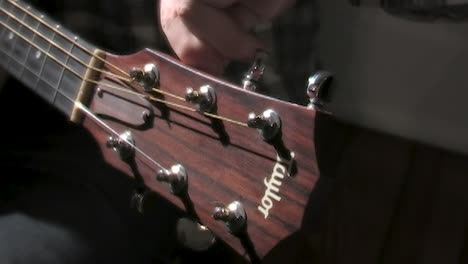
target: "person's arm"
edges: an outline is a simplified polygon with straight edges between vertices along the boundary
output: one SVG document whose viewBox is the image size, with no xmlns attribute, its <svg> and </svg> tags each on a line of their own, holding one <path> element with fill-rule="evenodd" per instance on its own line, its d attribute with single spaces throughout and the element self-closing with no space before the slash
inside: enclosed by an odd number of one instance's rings
<svg viewBox="0 0 468 264">
<path fill-rule="evenodd" d="M 254 57 L 256 50 L 268 48 L 250 33 L 251 29 L 258 24 L 272 19 L 284 10 L 294 4 L 295 0 L 160 0 L 159 11 L 160 24 L 170 46 L 174 52 L 183 63 L 216 75 L 222 73 L 227 63 L 233 60 L 240 61 L 251 61 Z"/>
</svg>

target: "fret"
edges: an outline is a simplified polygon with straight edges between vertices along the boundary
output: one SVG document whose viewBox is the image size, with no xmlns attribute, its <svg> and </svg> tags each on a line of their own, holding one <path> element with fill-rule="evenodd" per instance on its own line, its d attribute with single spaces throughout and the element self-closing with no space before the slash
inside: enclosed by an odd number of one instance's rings
<svg viewBox="0 0 468 264">
<path fill-rule="evenodd" d="M 77 59 L 70 59 L 67 64 L 67 66 L 74 70 L 74 71 L 82 76 L 84 76 L 87 69 L 88 68 L 84 65 L 88 65 L 90 63 L 92 56 L 86 53 L 79 48 L 75 45 L 73 45 L 73 46 L 70 53 Z M 79 61 L 75 60 L 78 59 Z"/>
<path fill-rule="evenodd" d="M 76 75 L 84 76 L 87 69 L 86 65 L 90 62 L 92 57 L 89 53 L 95 50 L 94 46 L 76 37 L 68 30 L 60 27 L 51 19 L 41 14 L 21 1 L 14 1 L 21 6 L 27 8 L 27 12 L 5 0 L 0 0 L 0 20 L 2 24 L 0 28 L 0 64 L 16 77 L 40 96 L 66 114 L 71 114 L 78 91 L 82 83 L 82 78 Z M 33 15 L 28 14 L 30 11 Z"/>
<path fill-rule="evenodd" d="M 37 83 L 39 79 L 38 75 L 34 73 L 31 71 L 26 67 L 27 68 L 24 68 L 21 76 L 21 80 L 25 83 L 26 86 L 31 87 L 36 87 Z"/>
<path fill-rule="evenodd" d="M 2 67 L 6 67 L 8 62 L 9 58 L 7 51 L 9 43 L 8 35 L 9 33 L 6 28 L 2 26 L 0 30 L 0 45 L 1 49 L 0 58 L 0 63 Z M 7 17 L 2 11 L 0 14 L 0 20 L 2 23 L 6 22 Z M 0 0 L 0 5 L 3 9 L 4 4 L 4 0 Z"/>
<path fill-rule="evenodd" d="M 56 87 L 57 90 L 54 97 L 53 102 L 53 104 L 60 108 L 58 109 L 65 110 L 60 107 L 64 107 L 63 103 L 66 103 L 66 101 L 70 101 L 69 97 L 70 98 L 75 98 L 77 94 L 72 94 L 76 92 L 76 89 L 72 89 L 72 93 L 69 89 L 65 89 L 68 87 L 64 87 L 63 83 L 59 85 L 63 80 L 64 73 L 66 69 L 65 67 L 62 67 L 62 70 L 60 71 L 59 78 L 59 82 Z M 64 64 L 67 65 L 68 61 L 71 57 L 67 54 L 63 53 L 63 56 L 65 56 Z M 62 49 L 68 51 L 66 52 L 70 52 L 71 48 L 71 45 L 69 49 Z M 55 35 L 54 40 L 57 36 L 57 38 L 62 38 L 57 35 Z M 53 57 L 57 58 L 57 55 Z M 71 71 L 70 74 L 74 74 Z M 68 42 L 67 44 L 72 44 Z M 51 53 L 53 54 L 52 51 L 51 49 Z M 65 46 L 62 47 L 65 48 Z M 64 84 L 67 85 L 67 83 Z M 56 47 L 51 47 L 54 48 Z M 58 51 L 61 52 L 63 51 Z M 64 93 L 67 92 L 69 93 Z"/>
<path fill-rule="evenodd" d="M 5 31 L 7 30 L 5 30 L 0 33 L 0 46 L 2 47 L 1 49 L 0 58 L 0 62 L 2 66 L 2 67 L 6 68 L 9 58 L 9 56 L 5 47 L 7 44 L 4 42 L 8 42 L 8 32 Z"/>
<path fill-rule="evenodd" d="M 25 45 L 24 50 L 26 50 L 24 59 L 21 59 L 23 70 L 22 68 L 21 78 L 27 86 L 31 87 L 35 87 L 36 84 L 38 80 L 39 79 L 26 68 L 24 67 L 27 65 L 27 61 L 32 49 L 32 46 L 27 42 L 23 40 L 22 39 L 22 43 Z M 22 26 L 20 29 L 20 34 L 24 36 L 25 38 L 29 40 L 33 40 L 34 38 L 34 34 L 28 27 Z M 38 23 L 34 24 L 33 21 L 29 21 L 29 16 L 25 15 L 22 20 L 27 25 L 32 28 L 33 28 L 37 27 Z"/>
<path fill-rule="evenodd" d="M 47 101 L 47 102 L 52 103 L 52 98 L 53 100 L 56 90 L 56 89 L 51 86 L 46 82 L 42 79 L 38 79 L 40 80 L 37 83 L 36 88 L 35 90 L 37 94 Z"/>
<path fill-rule="evenodd" d="M 26 60 L 27 53 L 28 53 L 30 48 L 30 44 L 24 39 L 20 37 L 16 36 L 15 38 L 15 42 L 11 51 L 12 55 L 11 56 L 15 58 L 14 60 L 10 59 L 8 63 L 8 67 L 10 72 L 14 75 L 19 78 L 22 74 L 24 69 L 24 64 Z M 32 33 L 22 24 L 26 15 L 26 14 L 19 9 L 13 6 L 7 11 L 16 18 L 9 17 L 6 24 L 17 31 L 27 39 L 29 39 L 32 37 Z"/>
<path fill-rule="evenodd" d="M 47 56 L 42 66 L 41 65 L 40 75 L 41 81 L 46 83 L 50 87 L 55 91 L 51 94 L 48 90 L 43 92 L 40 88 L 45 86 L 40 86 L 36 87 L 36 91 L 41 95 L 48 101 L 52 103 L 55 96 L 55 93 L 57 90 L 59 82 L 59 78 L 58 73 L 63 70 L 63 66 L 58 63 L 53 59 L 49 56 Z M 44 49 L 48 54 L 51 47 L 50 43 L 47 44 L 48 48 Z M 51 95 L 50 97 L 46 97 L 46 95 Z M 52 34 L 56 34 L 53 31 Z"/>
<path fill-rule="evenodd" d="M 57 93 L 54 103 L 59 109 L 70 114 L 73 109 L 73 102 L 70 101 L 69 98 L 76 98 L 77 92 L 76 86 L 81 84 L 82 80 L 73 73 L 68 70 L 64 70 L 62 75 L 60 84 L 59 89 L 60 93 Z"/>
<path fill-rule="evenodd" d="M 2 47 L 2 51 L 6 54 L 8 54 L 8 52 L 11 48 L 12 46 L 12 42 L 14 35 L 14 34 L 4 27 L 2 27 L 1 34 L 1 39 L 0 46 Z M 6 23 L 8 21 L 8 17 L 5 13 L 1 12 L 0 15 L 0 20 L 2 23 Z M 0 4 L 3 10 L 9 11 L 7 7 L 4 7 L 6 1 L 2 0 L 1 0 Z M 8 57 L 6 57 L 6 60 L 2 60 L 3 65 L 6 66 L 6 62 L 8 61 Z"/>
<path fill-rule="evenodd" d="M 82 79 L 77 76 L 69 70 L 65 69 L 59 85 L 60 91 L 54 103 L 59 108 L 63 111 L 72 111 L 73 107 L 73 103 L 62 95 L 64 95 L 70 98 L 76 98 L 77 94 L 77 89 L 73 88 L 80 84 L 81 86 Z M 90 63 L 92 56 L 86 53 L 81 49 L 73 43 L 67 51 L 75 57 L 67 56 L 69 57 L 66 64 L 68 67 L 81 76 L 85 75 L 87 69 L 86 65 Z M 74 41 L 79 43 L 83 46 L 88 45 L 77 38 L 73 37 Z"/>
<path fill-rule="evenodd" d="M 13 31 L 8 30 L 5 34 L 6 34 L 6 40 L 5 44 L 7 49 L 6 48 L 6 53 L 9 54 L 9 58 L 6 62 L 6 66 L 9 71 L 13 75 L 18 78 L 22 68 L 21 64 L 18 61 L 11 58 L 13 56 L 21 54 L 20 48 L 25 46 L 21 44 L 22 39 L 16 35 Z M 3 21 L 6 25 L 13 29 L 18 30 L 21 28 L 21 24 L 6 14 L 3 14 L 5 17 Z M 8 12 L 12 12 L 14 7 L 10 5 L 6 10 Z M 18 18 L 20 19 L 25 16 L 24 15 Z"/>
<path fill-rule="evenodd" d="M 31 44 L 27 55 L 25 64 L 26 68 L 23 72 L 23 74 L 21 78 L 25 80 L 26 85 L 34 89 L 36 88 L 39 79 L 40 69 L 45 60 L 45 56 L 38 49 Z M 39 26 L 39 22 L 30 16 L 26 16 L 24 20 L 26 24 L 27 24 L 33 29 L 37 30 Z M 39 36 L 38 36 L 33 32 L 29 30 L 32 35 L 31 39 L 34 44 Z"/>
</svg>

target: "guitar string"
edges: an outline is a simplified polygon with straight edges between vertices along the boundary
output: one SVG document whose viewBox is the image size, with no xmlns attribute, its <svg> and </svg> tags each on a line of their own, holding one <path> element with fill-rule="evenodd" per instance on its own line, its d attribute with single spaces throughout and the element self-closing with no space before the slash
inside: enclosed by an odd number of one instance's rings
<svg viewBox="0 0 468 264">
<path fill-rule="evenodd" d="M 41 17 L 39 17 L 31 12 L 26 8 L 22 6 L 14 1 L 10 0 L 7 0 L 9 3 L 21 10 L 33 18 L 40 23 L 47 27 L 53 31 L 66 39 L 72 43 L 76 42 L 74 41 L 69 37 L 62 33 L 52 26 L 46 23 L 43 23 Z M 80 48 L 83 51 L 103 62 L 108 64 L 125 75 L 125 76 L 130 77 L 129 74 L 113 64 L 107 61 L 106 60 L 106 59 L 96 55 L 94 53 L 78 43 L 76 43 L 76 46 Z"/>
<path fill-rule="evenodd" d="M 93 70 L 103 73 L 108 74 L 116 78 L 122 78 L 122 77 L 111 72 L 106 72 L 102 70 L 86 64 L 78 59 L 77 57 L 70 52 L 69 52 L 54 42 L 49 40 L 48 38 L 43 35 L 38 31 L 27 24 L 9 12 L 3 9 L 1 11 L 11 18 L 12 18 L 22 25 L 22 26 L 27 28 L 35 34 L 39 36 L 43 39 L 57 48 L 64 53 L 70 56 L 78 62 L 84 66 L 85 66 Z M 127 78 L 126 78 L 122 80 L 127 80 Z M 72 43 L 76 43 L 76 40 L 75 42 Z"/>
<path fill-rule="evenodd" d="M 152 162 L 161 169 L 166 170 L 163 166 L 152 158 L 142 150 L 124 138 L 120 137 L 120 135 L 113 129 L 102 120 L 93 113 L 85 106 L 81 102 L 73 100 L 66 95 L 60 90 L 55 90 L 58 92 L 65 98 L 71 102 L 83 112 L 93 120 L 98 123 L 112 134 L 120 138 L 125 141 L 125 143 L 132 147 L 136 151 L 140 153 L 145 157 Z M 10 27 L 6 25 L 0 20 L 0 23 L 11 31 L 39 49 L 52 59 L 56 60 L 55 58 L 34 44 L 29 41 L 23 36 L 14 30 Z M 62 64 L 65 68 L 79 77 L 81 76 L 66 66 Z M 37 73 L 33 73 L 38 77 L 40 78 Z M 59 63 L 61 62 L 56 61 Z"/>
<path fill-rule="evenodd" d="M 74 105 L 87 115 L 93 120 L 102 126 L 106 129 L 110 131 L 111 134 L 113 134 L 121 139 L 125 141 L 126 145 L 127 144 L 136 151 L 138 152 L 152 162 L 158 167 L 163 170 L 167 170 L 163 166 L 152 158 L 142 150 L 137 147 L 136 145 L 129 141 L 125 138 L 120 136 L 117 131 L 113 129 L 107 124 L 97 116 L 79 101 L 75 101 L 70 98 L 69 98 L 62 93 L 67 99 L 74 103 Z"/>
<path fill-rule="evenodd" d="M 58 34 L 81 49 L 81 50 L 102 62 L 107 64 L 125 75 L 124 77 L 118 75 L 108 71 L 104 71 L 99 69 L 94 69 L 100 72 L 105 73 L 123 81 L 133 82 L 129 74 L 115 65 L 103 58 L 84 47 L 78 42 L 75 41 L 54 27 L 42 21 L 42 18 L 37 16 L 28 10 L 28 8 L 23 7 L 17 3 L 10 1 L 12 0 L 6 0 L 13 5 L 21 10 L 33 18 L 41 24 L 45 26 L 54 32 Z M 152 90 L 157 93 L 172 97 L 182 101 L 186 101 L 184 97 L 179 96 L 160 90 L 153 88 Z M 43 39 L 51 43 L 53 43 L 45 37 L 41 35 Z M 40 35 L 40 33 L 30 28 L 35 34 Z M 18 20 L 15 16 L 16 20 L 24 25 L 23 21 Z M 10 17 L 14 17 L 14 16 L 10 14 Z M 77 60 L 78 61 L 83 64 L 81 61 Z"/>
<path fill-rule="evenodd" d="M 93 57 L 98 59 L 103 62 L 108 64 L 125 75 L 126 77 L 119 76 L 110 72 L 105 72 L 101 70 L 97 70 L 97 71 L 112 75 L 116 78 L 122 80 L 122 81 L 133 82 L 133 80 L 129 79 L 129 74 L 113 64 L 109 62 L 105 59 L 95 54 L 84 47 L 79 43 L 72 40 L 72 39 L 61 32 L 54 27 L 46 23 L 43 23 L 42 19 L 31 12 L 26 8 L 15 2 L 10 0 L 7 1 L 27 14 L 43 25 L 47 27 L 53 31 L 66 39 L 70 42 L 73 43 L 83 51 L 87 53 Z M 186 98 L 173 94 L 154 88 L 153 87 L 152 91 L 186 102 Z M 239 125 L 246 126 L 246 124 L 242 122 L 237 121 L 227 118 L 221 118 L 215 115 L 208 113 L 204 113 L 208 116 L 219 119 L 234 123 Z M 51 41 L 43 36 L 40 36 L 45 40 L 52 43 Z M 32 29 L 35 34 L 40 34 Z M 76 59 L 75 60 L 79 61 L 79 62 L 84 65 L 84 63 Z M 24 25 L 23 21 L 18 21 L 21 23 Z M 10 15 L 11 18 L 15 16 Z"/>
<path fill-rule="evenodd" d="M 66 54 L 84 66 L 91 69 L 111 76 L 122 81 L 133 82 L 133 80 L 129 78 L 120 76 L 109 71 L 106 71 L 89 65 L 77 58 L 77 57 L 46 37 L 37 30 L 28 25 L 23 21 L 7 11 L 2 9 L 1 11 L 10 17 L 14 19 L 23 26 L 27 28 L 35 34 L 42 38 L 47 42 L 53 45 L 65 54 Z M 74 45 L 80 47 L 76 41 L 73 41 L 67 37 L 62 33 L 54 28 L 45 23 L 42 23 L 40 20 L 36 19 L 39 23 L 48 27 L 54 31 L 54 32 L 59 34 L 65 37 Z M 175 98 L 179 100 L 185 101 L 185 98 L 162 91 L 157 89 L 153 89 L 153 91 Z M 85 51 L 94 58 L 98 58 L 97 56 L 87 50 Z M 112 65 L 107 60 L 102 62 Z"/>
<path fill-rule="evenodd" d="M 115 85 L 105 84 L 99 82 L 88 78 L 85 78 L 49 53 L 25 37 L 20 33 L 4 23 L 5 22 L 0 21 L 1 24 L 30 44 L 39 50 L 47 56 L 71 72 L 84 81 L 103 86 L 113 89 L 128 93 L 153 101 L 173 106 L 182 109 L 194 112 L 198 112 L 198 110 L 182 105 L 165 100 L 154 97 L 149 95 L 143 94 L 126 89 L 119 87 Z M 235 124 L 240 126 L 249 127 L 246 123 L 229 118 L 213 114 L 206 112 L 201 112 L 203 115 Z M 49 39 L 48 42 L 53 43 Z"/>
</svg>

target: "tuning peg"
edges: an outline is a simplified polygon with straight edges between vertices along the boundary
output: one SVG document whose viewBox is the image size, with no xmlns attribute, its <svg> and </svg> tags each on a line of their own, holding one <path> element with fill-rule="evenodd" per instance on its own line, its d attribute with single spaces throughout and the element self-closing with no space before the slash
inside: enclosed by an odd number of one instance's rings
<svg viewBox="0 0 468 264">
<path fill-rule="evenodd" d="M 177 229 L 176 227 L 177 234 L 177 238 L 180 244 L 189 249 L 196 251 L 204 251 L 210 249 L 217 241 L 216 237 L 206 226 L 202 225 L 197 221 L 187 218 L 180 218 L 177 223 Z"/>
<path fill-rule="evenodd" d="M 265 51 L 261 50 L 263 51 L 258 51 L 255 56 L 254 61 L 245 75 L 243 80 L 242 81 L 242 85 L 243 89 L 251 91 L 255 91 L 260 82 L 263 77 L 264 72 L 266 67 L 266 60 L 269 54 Z"/>
<path fill-rule="evenodd" d="M 310 99 L 310 103 L 308 104 L 308 108 L 315 109 L 319 109 L 323 107 L 324 103 L 324 95 L 328 86 L 328 85 L 332 78 L 332 73 L 325 71 L 318 71 L 308 79 L 307 88 L 306 87 L 307 94 Z"/>
<path fill-rule="evenodd" d="M 149 63 L 145 65 L 143 69 L 135 67 L 130 71 L 130 78 L 134 81 L 142 85 L 145 92 L 150 92 L 152 89 L 157 87 L 160 79 L 159 71 L 156 65 L 151 63 Z"/>
<path fill-rule="evenodd" d="M 119 154 L 119 156 L 122 160 L 126 160 L 134 155 L 135 143 L 131 132 L 130 131 L 126 131 L 117 137 L 113 136 L 110 136 L 106 142 L 106 147 L 111 148 Z"/>
<path fill-rule="evenodd" d="M 159 170 L 156 174 L 156 178 L 158 181 L 165 182 L 169 183 L 170 187 L 172 193 L 177 195 L 181 194 L 187 190 L 188 177 L 185 169 L 181 164 L 177 164 L 172 166 L 170 170 Z"/>
<path fill-rule="evenodd" d="M 242 204 L 238 201 L 234 201 L 227 206 L 218 206 L 214 208 L 213 218 L 216 220 L 223 221 L 225 224 L 229 232 L 233 234 L 237 234 L 241 231 L 243 231 L 246 226 L 246 222 L 247 218 L 245 210 Z"/>
<path fill-rule="evenodd" d="M 253 112 L 249 114 L 247 124 L 249 127 L 258 129 L 260 134 L 264 140 L 268 140 L 272 139 L 279 133 L 281 126 L 281 121 L 279 115 L 274 111 L 270 109 L 264 111 L 261 115 L 257 115 Z"/>
<path fill-rule="evenodd" d="M 190 87 L 186 89 L 186 93 L 185 97 L 186 101 L 193 103 L 196 107 L 199 112 L 210 112 L 215 108 L 216 102 L 216 94 L 214 88 L 209 85 L 204 85 L 200 87 L 199 91 L 195 91 L 194 89 Z"/>
</svg>

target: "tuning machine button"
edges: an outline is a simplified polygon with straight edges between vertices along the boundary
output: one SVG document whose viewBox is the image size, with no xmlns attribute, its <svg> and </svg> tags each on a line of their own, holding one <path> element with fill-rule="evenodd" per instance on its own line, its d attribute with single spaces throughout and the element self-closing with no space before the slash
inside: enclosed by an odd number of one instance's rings
<svg viewBox="0 0 468 264">
<path fill-rule="evenodd" d="M 119 154 L 119 156 L 122 160 L 126 160 L 130 158 L 134 155 L 135 145 L 135 143 L 132 135 L 130 131 L 126 131 L 118 136 L 119 137 L 111 136 L 109 137 L 106 143 L 107 148 L 111 148 Z"/>
<path fill-rule="evenodd" d="M 179 195 L 183 193 L 187 190 L 188 178 L 187 173 L 184 167 L 180 164 L 175 164 L 169 169 L 171 170 L 162 169 L 164 170 L 159 170 L 156 174 L 156 178 L 158 181 L 170 183 L 169 184 L 172 194 Z"/>
<path fill-rule="evenodd" d="M 269 109 L 264 111 L 261 115 L 257 115 L 253 112 L 249 114 L 248 119 L 247 125 L 252 128 L 256 128 L 264 140 L 268 140 L 272 139 L 277 136 L 280 131 L 281 127 L 281 120 L 278 114 L 273 110 Z"/>
<path fill-rule="evenodd" d="M 143 69 L 134 67 L 130 72 L 130 78 L 134 81 L 140 84 L 143 88 L 145 92 L 151 92 L 154 87 L 155 89 L 158 85 L 160 77 L 159 71 L 156 65 L 151 63 L 149 63 L 145 65 Z"/>
<path fill-rule="evenodd" d="M 190 102 L 190 103 L 194 104 L 199 112 L 211 112 L 215 109 L 216 103 L 216 94 L 214 88 L 209 85 L 204 85 L 200 87 L 199 91 L 195 91 L 194 89 L 190 87 L 186 89 L 186 93 L 185 97 L 186 101 Z"/>
<path fill-rule="evenodd" d="M 234 234 L 238 234 L 245 230 L 247 217 L 245 210 L 241 202 L 235 201 L 226 206 L 218 206 L 214 208 L 213 219 L 224 222 L 226 227 L 230 233 Z"/>
<path fill-rule="evenodd" d="M 323 107 L 326 90 L 332 78 L 332 73 L 325 71 L 319 71 L 309 77 L 306 90 L 307 94 L 310 99 L 310 103 L 308 104 L 308 108 L 315 109 L 317 110 Z"/>
<path fill-rule="evenodd" d="M 216 237 L 207 227 L 192 219 L 186 218 L 180 218 L 177 223 L 177 238 L 180 244 L 189 249 L 196 251 L 204 251 L 210 249 L 217 241 Z"/>
</svg>

